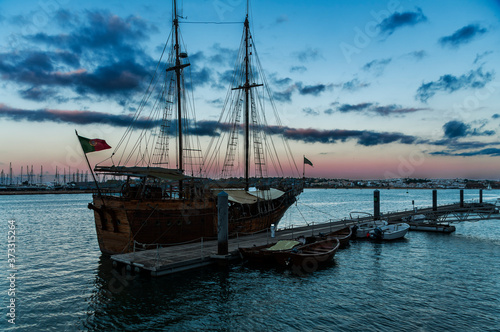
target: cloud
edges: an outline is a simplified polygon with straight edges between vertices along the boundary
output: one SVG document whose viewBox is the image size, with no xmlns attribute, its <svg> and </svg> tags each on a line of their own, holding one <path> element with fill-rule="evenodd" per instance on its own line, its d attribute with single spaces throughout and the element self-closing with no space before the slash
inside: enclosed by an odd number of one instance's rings
<svg viewBox="0 0 500 332">
<path fill-rule="evenodd" d="M 399 133 L 377 132 L 361 130 L 328 130 L 306 129 L 298 129 L 285 127 L 281 127 L 280 130 L 286 138 L 298 141 L 302 141 L 308 143 L 320 143 L 327 144 L 331 143 L 344 142 L 351 139 L 356 141 L 358 145 L 371 146 L 394 143 L 409 144 L 413 144 L 417 142 L 417 138 Z"/>
<path fill-rule="evenodd" d="M 456 31 L 451 35 L 443 37 L 439 39 L 439 43 L 443 46 L 448 46 L 454 48 L 456 48 L 461 45 L 471 42 L 474 38 L 487 32 L 487 29 L 482 27 L 477 24 L 471 24 L 466 26 L 465 26 L 460 29 Z"/>
<path fill-rule="evenodd" d="M 427 21 L 427 17 L 425 16 L 420 8 L 418 8 L 413 12 L 408 11 L 408 12 L 399 13 L 397 12 L 382 21 L 378 26 L 380 28 L 381 32 L 387 35 L 391 35 L 394 31 L 402 27 L 407 26 L 413 26 L 419 23 Z"/>
<path fill-rule="evenodd" d="M 355 78 L 350 81 L 339 84 L 335 84 L 336 87 L 340 87 L 342 90 L 351 91 L 351 92 L 359 90 L 366 87 L 370 86 L 370 83 L 365 83 L 361 82 L 356 78 Z"/>
<path fill-rule="evenodd" d="M 311 108 L 305 108 L 301 110 L 303 111 L 302 112 L 306 114 L 306 115 L 317 116 L 320 114 L 318 111 L 314 110 Z"/>
<path fill-rule="evenodd" d="M 425 57 L 428 56 L 427 52 L 423 50 L 419 50 L 421 51 L 416 51 L 408 53 L 406 55 L 411 57 L 417 60 L 417 61 L 421 60 Z"/>
<path fill-rule="evenodd" d="M 0 54 L 0 74 L 3 80 L 12 82 L 20 86 L 19 91 L 20 96 L 26 99 L 40 101 L 52 99 L 59 100 L 68 100 L 68 89 L 81 96 L 96 95 L 100 97 L 117 98 L 117 102 L 136 93 L 143 92 L 142 83 L 154 66 L 153 60 L 144 54 L 141 43 L 149 38 L 150 33 L 157 29 L 140 18 L 133 16 L 122 18 L 104 11 L 87 11 L 83 18 L 67 11 L 58 11 L 53 20 L 51 28 L 58 26 L 65 32 L 53 34 L 43 32 L 22 36 L 31 45 L 25 45 L 24 49 L 8 50 Z M 46 49 L 46 51 L 36 51 L 40 49 Z M 59 91 L 56 87 L 65 89 Z"/>
<path fill-rule="evenodd" d="M 298 89 L 300 94 L 303 95 L 311 95 L 318 96 L 320 93 L 325 91 L 326 89 L 331 88 L 331 85 L 320 84 L 303 86 L 302 85 L 301 83 L 297 83 Z"/>
<path fill-rule="evenodd" d="M 355 140 L 357 144 L 365 146 L 371 146 L 394 143 L 407 144 L 414 144 L 420 142 L 416 137 L 397 133 L 379 132 L 360 130 L 327 130 L 292 128 L 285 126 L 268 126 L 262 128 L 266 133 L 272 135 L 281 135 L 290 140 L 301 141 L 307 143 L 316 143 L 331 144 L 340 142 L 344 142 L 348 140 Z M 234 127 L 230 124 L 222 123 L 218 123 L 214 121 L 198 121 L 197 126 L 196 133 L 211 136 L 219 136 L 221 132 L 228 132 Z"/>
<path fill-rule="evenodd" d="M 493 51 L 486 51 L 480 54 L 477 54 L 475 59 L 473 63 L 473 64 L 477 64 L 485 57 L 493 53 Z"/>
<path fill-rule="evenodd" d="M 133 117 L 125 115 L 118 115 L 89 111 L 77 111 L 44 109 L 36 110 L 28 110 L 12 108 L 0 103 L 0 118 L 5 118 L 14 121 L 47 122 L 66 123 L 82 125 L 97 124 L 103 124 L 120 127 L 127 127 L 132 124 Z M 160 124 L 160 120 L 153 120 L 145 117 L 136 119 L 133 123 L 133 126 L 137 128 L 152 128 Z"/>
<path fill-rule="evenodd" d="M 450 138 L 454 138 L 463 137 L 467 136 L 467 134 L 470 128 L 470 126 L 465 124 L 465 123 L 458 121 L 451 121 L 446 123 L 443 127 L 445 137 Z"/>
<path fill-rule="evenodd" d="M 482 69 L 478 68 L 477 70 L 472 70 L 467 73 L 457 77 L 453 75 L 449 74 L 441 76 L 438 81 L 432 81 L 427 83 L 423 83 L 417 90 L 416 99 L 425 102 L 430 98 L 440 91 L 451 93 L 461 89 L 477 89 L 482 88 L 489 82 L 493 80 L 494 76 L 494 71 L 483 73 Z"/>
<path fill-rule="evenodd" d="M 464 152 L 442 151 L 433 152 L 429 153 L 432 155 L 453 156 L 471 157 L 472 156 L 485 156 L 496 157 L 500 157 L 500 149 L 498 148 L 486 148 L 484 149 Z"/>
<path fill-rule="evenodd" d="M 135 43 L 148 40 L 151 32 L 157 32 L 157 28 L 136 16 L 130 16 L 123 18 L 105 11 L 86 11 L 85 23 L 65 33 L 61 33 L 56 35 L 49 35 L 45 33 L 38 33 L 34 35 L 25 36 L 26 39 L 34 42 L 51 46 L 62 49 L 70 50 L 75 53 L 80 54 L 90 50 L 94 52 L 101 50 L 106 50 L 108 55 L 110 50 L 114 51 L 111 56 L 120 56 L 120 53 L 125 54 L 129 57 L 133 54 L 143 54 L 141 48 Z M 67 20 L 72 19 L 80 19 L 66 11 Z M 59 23 L 64 22 L 59 19 Z"/>
<path fill-rule="evenodd" d="M 401 115 L 410 113 L 414 113 L 419 111 L 428 110 L 428 108 L 406 108 L 399 105 L 392 105 L 380 106 L 375 103 L 361 103 L 359 104 L 343 104 L 336 107 L 336 112 L 347 113 L 351 113 L 355 112 L 369 114 L 373 114 L 383 116 Z"/>
<path fill-rule="evenodd" d="M 495 134 L 495 132 L 490 130 L 482 131 L 481 128 L 471 128 L 472 126 L 463 122 L 454 120 L 450 121 L 443 125 L 444 135 L 446 138 L 453 139 L 465 137 L 470 136 L 491 136 Z M 481 126 L 482 127 L 485 125 Z"/>
<path fill-rule="evenodd" d="M 295 55 L 301 63 L 302 62 L 306 62 L 315 61 L 319 59 L 323 58 L 319 49 L 307 49 L 307 50 L 295 53 Z"/>
<path fill-rule="evenodd" d="M 285 14 L 280 15 L 276 20 L 276 23 L 279 24 L 283 23 L 288 22 L 289 19 L 287 15 Z"/>
<path fill-rule="evenodd" d="M 382 74 L 386 67 L 392 60 L 391 58 L 386 58 L 388 59 L 374 60 L 365 64 L 362 68 L 365 71 L 374 73 L 374 75 L 379 76 Z"/>
<path fill-rule="evenodd" d="M 307 71 L 307 68 L 304 66 L 293 66 L 290 68 L 290 72 L 294 72 L 303 73 Z"/>
<path fill-rule="evenodd" d="M 238 49 L 233 49 L 222 47 L 218 42 L 211 47 L 211 51 L 213 51 L 213 54 L 207 57 L 209 62 L 212 66 L 215 64 L 225 66 L 232 66 L 238 54 Z M 190 56 L 190 58 L 194 63 L 198 60 Z M 201 53 L 203 52 L 198 52 Z"/>
</svg>

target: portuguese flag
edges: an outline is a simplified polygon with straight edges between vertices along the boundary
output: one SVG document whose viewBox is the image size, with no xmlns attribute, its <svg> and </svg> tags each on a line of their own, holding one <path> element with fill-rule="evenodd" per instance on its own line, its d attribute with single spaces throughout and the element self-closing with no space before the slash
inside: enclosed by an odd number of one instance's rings
<svg viewBox="0 0 500 332">
<path fill-rule="evenodd" d="M 84 153 L 99 151 L 112 148 L 106 143 L 106 141 L 105 140 L 97 139 L 90 139 L 80 136 L 77 133 L 77 136 L 83 149 Z"/>
</svg>

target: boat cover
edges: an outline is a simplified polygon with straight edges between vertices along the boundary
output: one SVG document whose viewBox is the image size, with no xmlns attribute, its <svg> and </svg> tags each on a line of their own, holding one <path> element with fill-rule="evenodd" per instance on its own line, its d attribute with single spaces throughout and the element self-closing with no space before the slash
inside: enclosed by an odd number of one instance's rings
<svg viewBox="0 0 500 332">
<path fill-rule="evenodd" d="M 280 240 L 273 246 L 267 249 L 267 250 L 272 251 L 283 250 L 287 250 L 291 249 L 297 245 L 302 244 L 301 242 L 293 240 Z"/>
<path fill-rule="evenodd" d="M 273 200 L 278 198 L 284 195 L 284 192 L 277 189 L 272 188 L 268 190 L 247 191 L 243 189 L 227 189 L 222 190 L 222 189 L 213 190 L 216 195 L 222 191 L 225 191 L 228 195 L 228 200 L 232 202 L 243 204 L 251 204 L 255 203 L 259 200 Z"/>
</svg>

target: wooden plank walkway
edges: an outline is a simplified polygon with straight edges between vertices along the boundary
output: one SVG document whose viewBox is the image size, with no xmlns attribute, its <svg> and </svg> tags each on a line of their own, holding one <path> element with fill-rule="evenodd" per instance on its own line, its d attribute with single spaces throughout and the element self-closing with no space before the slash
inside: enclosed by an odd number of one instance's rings
<svg viewBox="0 0 500 332">
<path fill-rule="evenodd" d="M 132 253 L 112 255 L 111 259 L 119 264 L 129 265 L 137 271 L 142 270 L 149 271 L 152 276 L 159 276 L 183 271 L 191 269 L 215 264 L 219 261 L 225 262 L 226 261 L 240 259 L 238 248 L 243 247 L 250 247 L 278 241 L 279 240 L 296 238 L 302 235 L 307 236 L 323 234 L 338 230 L 353 224 L 353 222 L 343 221 L 332 222 L 307 226 L 293 228 L 276 231 L 275 238 L 271 238 L 270 232 L 263 232 L 255 234 L 241 236 L 229 239 L 227 256 L 217 256 L 218 242 L 215 240 L 205 241 L 168 247 L 138 251 Z"/>
<path fill-rule="evenodd" d="M 218 244 L 216 240 L 212 240 L 147 250 L 124 254 L 118 254 L 111 257 L 115 264 L 125 265 L 138 272 L 146 272 L 153 276 L 161 276 L 219 263 L 226 263 L 231 260 L 240 259 L 238 248 L 252 247 L 285 239 L 293 239 L 302 235 L 309 236 L 328 233 L 349 226 L 372 219 L 372 217 L 367 216 L 351 220 L 347 219 L 312 225 L 279 230 L 275 234 L 275 238 L 271 238 L 270 231 L 230 238 L 228 244 L 229 255 L 225 256 L 217 256 Z M 449 214 L 469 214 L 473 213 L 488 214 L 488 219 L 496 208 L 493 204 L 465 203 L 463 208 L 458 203 L 436 207 L 438 211 L 433 211 L 432 207 L 417 210 L 417 213 L 432 216 L 438 219 Z M 414 210 L 382 214 L 382 217 L 392 223 L 401 222 L 401 218 L 415 214 Z M 487 219 L 483 217 L 479 219 Z"/>
</svg>

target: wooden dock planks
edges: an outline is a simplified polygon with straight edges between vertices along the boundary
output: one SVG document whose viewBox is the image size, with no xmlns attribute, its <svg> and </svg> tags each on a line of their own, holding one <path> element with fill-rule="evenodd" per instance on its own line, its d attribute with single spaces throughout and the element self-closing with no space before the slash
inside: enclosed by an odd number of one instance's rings
<svg viewBox="0 0 500 332">
<path fill-rule="evenodd" d="M 239 259 L 238 247 L 249 247 L 262 245 L 280 240 L 291 239 L 301 236 L 317 235 L 321 233 L 326 234 L 360 222 L 371 220 L 370 216 L 353 220 L 342 220 L 325 223 L 287 229 L 277 231 L 275 239 L 270 237 L 270 231 L 249 235 L 244 235 L 229 239 L 229 256 L 217 256 L 217 248 L 218 244 L 216 240 L 202 241 L 186 244 L 134 252 L 130 253 L 113 255 L 111 259 L 118 264 L 127 265 L 132 268 L 148 272 L 152 276 L 159 276 L 215 264 L 221 260 Z M 417 213 L 432 215 L 437 217 L 452 213 L 490 213 L 496 207 L 491 204 L 468 203 L 466 207 L 460 207 L 459 203 L 436 207 L 438 211 L 433 211 L 432 207 L 418 210 Z M 384 214 L 383 217 L 388 219 L 390 223 L 401 222 L 401 218 L 414 214 L 413 210 Z"/>
</svg>

